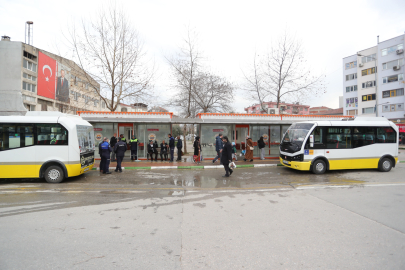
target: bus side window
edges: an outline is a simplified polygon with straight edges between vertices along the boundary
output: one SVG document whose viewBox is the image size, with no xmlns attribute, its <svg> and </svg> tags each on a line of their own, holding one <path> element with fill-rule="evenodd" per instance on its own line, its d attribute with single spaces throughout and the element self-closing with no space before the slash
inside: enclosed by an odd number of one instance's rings
<svg viewBox="0 0 405 270">
<path fill-rule="evenodd" d="M 396 134 L 395 130 L 391 127 L 381 127 L 377 128 L 377 134 L 376 143 L 396 143 Z"/>
<path fill-rule="evenodd" d="M 355 148 L 373 144 L 376 143 L 376 128 L 372 127 L 354 127 L 353 130 L 353 147 Z"/>
<path fill-rule="evenodd" d="M 37 124 L 37 144 L 40 145 L 68 145 L 68 136 L 67 131 L 64 127 L 59 124 Z"/>
<path fill-rule="evenodd" d="M 327 129 L 327 139 L 326 141 L 327 145 L 327 149 L 348 149 L 352 148 L 352 140 L 351 135 L 350 128 L 344 127 L 331 127 Z"/>
<path fill-rule="evenodd" d="M 33 124 L 20 124 L 8 123 L 0 124 L 0 151 L 6 150 L 29 146 L 33 145 Z"/>
</svg>

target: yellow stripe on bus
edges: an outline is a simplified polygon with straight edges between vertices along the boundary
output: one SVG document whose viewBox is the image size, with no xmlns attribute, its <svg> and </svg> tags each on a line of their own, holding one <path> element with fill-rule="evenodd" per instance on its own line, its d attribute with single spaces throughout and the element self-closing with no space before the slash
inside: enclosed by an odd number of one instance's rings
<svg viewBox="0 0 405 270">
<path fill-rule="evenodd" d="M 40 170 L 42 165 L 0 165 L 0 178 L 38 178 Z M 68 173 L 68 177 L 71 177 L 80 175 L 87 171 L 91 170 L 93 168 L 94 164 L 84 168 L 81 167 L 81 164 L 65 164 Z"/>
<path fill-rule="evenodd" d="M 350 169 L 374 169 L 378 168 L 378 164 L 380 160 L 380 158 L 374 158 L 370 159 L 351 159 L 333 160 L 329 160 L 329 169 L 331 170 Z M 310 169 L 311 161 L 305 162 L 306 161 L 303 162 L 289 161 L 289 166 L 283 163 L 283 160 L 280 156 L 280 163 L 286 167 L 287 167 L 299 170 L 308 170 Z M 398 162 L 398 158 L 396 156 L 395 160 L 395 164 Z"/>
</svg>

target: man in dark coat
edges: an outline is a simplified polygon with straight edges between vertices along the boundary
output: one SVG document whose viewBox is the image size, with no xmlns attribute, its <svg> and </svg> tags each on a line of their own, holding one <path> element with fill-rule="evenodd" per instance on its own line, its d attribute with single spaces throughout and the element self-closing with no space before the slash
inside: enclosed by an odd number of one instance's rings
<svg viewBox="0 0 405 270">
<path fill-rule="evenodd" d="M 180 137 L 181 136 L 177 136 L 177 140 L 178 139 L 176 147 L 177 147 L 178 153 L 177 161 L 181 161 L 182 145 L 182 141 Z"/>
<path fill-rule="evenodd" d="M 225 169 L 226 173 L 223 177 L 229 177 L 233 172 L 234 171 L 229 168 L 229 165 L 232 161 L 232 146 L 230 142 L 229 141 L 227 136 L 224 136 L 222 140 L 224 144 L 224 146 L 222 150 L 221 161 Z"/>
<path fill-rule="evenodd" d="M 213 162 L 214 163 L 219 159 L 220 159 L 220 163 L 222 164 L 221 159 L 221 154 L 223 147 L 223 142 L 222 140 L 223 136 L 220 132 L 219 134 L 216 138 L 215 146 L 216 148 L 217 155 L 214 159 Z"/>
<path fill-rule="evenodd" d="M 155 161 L 157 161 L 157 159 L 158 151 L 155 142 L 154 144 L 152 140 L 150 140 L 148 145 L 147 147 L 148 153 L 150 157 L 152 162 L 153 162 L 153 156 L 155 153 Z"/>
<path fill-rule="evenodd" d="M 100 172 L 102 171 L 103 174 L 111 174 L 111 172 L 109 172 L 110 158 L 110 154 L 112 151 L 112 149 L 109 144 L 108 141 L 107 137 L 104 137 L 103 141 L 104 142 L 99 145 L 100 154 L 101 158 L 100 168 Z"/>
<path fill-rule="evenodd" d="M 111 147 L 114 148 L 116 143 L 117 143 L 117 136 L 116 138 L 117 134 L 115 132 L 114 135 L 111 137 L 110 142 Z M 114 151 L 112 151 L 111 156 L 111 161 L 116 161 L 116 156 Z"/>
<path fill-rule="evenodd" d="M 118 137 L 118 143 L 115 145 L 114 150 L 116 154 L 117 158 L 117 165 L 115 171 L 116 172 L 122 172 L 121 164 L 125 154 L 125 152 L 127 149 L 127 144 L 121 140 L 121 136 L 119 139 Z"/>
<path fill-rule="evenodd" d="M 138 139 L 133 135 L 132 134 L 132 138 L 129 143 L 130 144 L 131 154 L 131 160 L 136 160 L 138 159 L 137 156 Z"/>
<path fill-rule="evenodd" d="M 171 134 L 168 134 L 169 140 L 170 157 L 170 162 L 173 162 L 174 156 L 175 141 Z"/>
</svg>

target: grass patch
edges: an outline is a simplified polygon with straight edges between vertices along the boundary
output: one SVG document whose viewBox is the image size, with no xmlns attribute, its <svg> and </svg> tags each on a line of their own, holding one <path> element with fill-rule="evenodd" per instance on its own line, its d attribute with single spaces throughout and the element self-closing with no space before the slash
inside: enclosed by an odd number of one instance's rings
<svg viewBox="0 0 405 270">
<path fill-rule="evenodd" d="M 191 169 L 192 166 L 179 166 L 176 168 L 181 169 Z"/>
<path fill-rule="evenodd" d="M 139 169 L 151 169 L 151 167 L 125 167 L 125 169 L 136 169 L 134 170 Z"/>
<path fill-rule="evenodd" d="M 255 166 L 253 164 L 245 165 L 237 165 L 239 164 L 236 165 L 238 169 L 238 166 L 240 168 L 253 167 Z"/>
</svg>

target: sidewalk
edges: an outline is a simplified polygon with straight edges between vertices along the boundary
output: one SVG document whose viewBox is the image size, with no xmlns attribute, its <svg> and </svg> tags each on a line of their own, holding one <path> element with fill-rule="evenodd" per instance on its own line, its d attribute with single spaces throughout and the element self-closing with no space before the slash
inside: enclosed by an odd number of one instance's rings
<svg viewBox="0 0 405 270">
<path fill-rule="evenodd" d="M 161 160 L 151 162 L 150 160 L 148 161 L 143 160 L 139 161 L 132 161 L 126 157 L 121 165 L 123 169 L 205 169 L 224 168 L 220 164 L 219 159 L 214 165 L 211 160 L 204 160 L 198 164 L 194 163 L 190 157 L 186 157 L 181 161 L 176 161 L 172 162 L 166 161 L 159 161 Z M 252 162 L 244 162 L 242 159 L 235 162 L 236 166 L 240 168 L 245 167 L 259 167 L 276 166 L 279 164 L 279 160 L 275 159 L 259 160 L 255 160 Z M 95 160 L 93 170 L 99 170 L 100 160 Z M 110 162 L 110 169 L 115 169 L 116 165 L 116 162 Z"/>
</svg>

